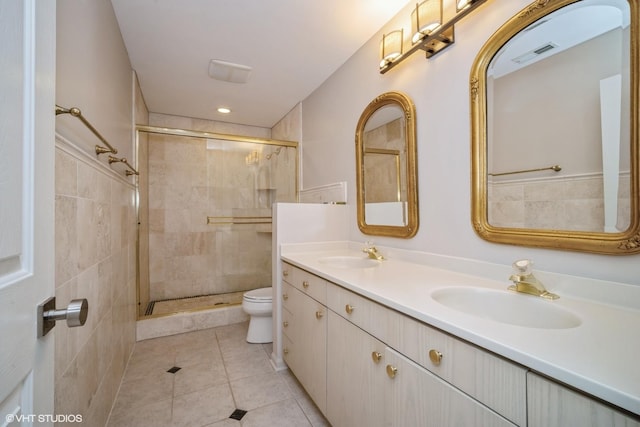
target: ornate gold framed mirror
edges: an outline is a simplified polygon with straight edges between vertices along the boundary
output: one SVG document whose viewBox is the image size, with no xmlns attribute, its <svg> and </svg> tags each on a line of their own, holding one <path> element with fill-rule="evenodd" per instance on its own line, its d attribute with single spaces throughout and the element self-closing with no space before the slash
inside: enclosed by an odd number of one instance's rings
<svg viewBox="0 0 640 427">
<path fill-rule="evenodd" d="M 501 243 L 608 254 L 628 254 L 640 252 L 639 87 L 639 0 L 537 0 L 508 21 L 489 39 L 476 57 L 470 76 L 472 141 L 472 220 L 475 231 L 485 240 Z"/>
<path fill-rule="evenodd" d="M 356 151 L 357 214 L 359 229 L 365 234 L 409 238 L 415 235 L 419 226 L 418 213 L 415 106 L 408 96 L 399 92 L 387 92 L 375 98 L 364 110 L 358 122 L 355 135 Z"/>
</svg>

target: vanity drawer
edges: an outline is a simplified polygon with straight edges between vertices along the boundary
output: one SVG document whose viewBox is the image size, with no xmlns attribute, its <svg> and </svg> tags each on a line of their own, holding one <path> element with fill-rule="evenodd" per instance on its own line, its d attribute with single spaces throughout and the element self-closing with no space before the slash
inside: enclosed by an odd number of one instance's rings
<svg viewBox="0 0 640 427">
<path fill-rule="evenodd" d="M 285 336 L 290 339 L 296 335 L 296 324 L 295 319 L 290 311 L 283 307 L 282 314 L 282 331 Z"/>
<path fill-rule="evenodd" d="M 283 358 L 285 362 L 292 370 L 296 368 L 299 364 L 299 358 L 298 351 L 293 342 L 287 335 L 283 335 Z"/>
<path fill-rule="evenodd" d="M 403 317 L 401 352 L 408 357 L 438 376 L 497 412 L 518 425 L 526 425 L 526 369 L 492 353 L 441 331 L 409 317 Z"/>
<path fill-rule="evenodd" d="M 287 282 L 306 294 L 310 296 L 322 304 L 326 304 L 326 289 L 327 283 L 324 279 L 286 263 L 282 263 L 282 270 L 283 280 Z"/>
<path fill-rule="evenodd" d="M 397 348 L 400 342 L 403 315 L 366 298 L 336 285 L 329 283 L 327 287 L 327 304 L 328 308 L 349 321 L 377 338 L 381 341 L 392 347 Z"/>
<path fill-rule="evenodd" d="M 297 296 L 295 288 L 290 284 L 286 282 L 282 282 L 282 293 L 281 298 L 282 302 L 282 306 L 290 312 L 293 312 L 293 308 L 296 303 L 296 296 Z"/>
</svg>

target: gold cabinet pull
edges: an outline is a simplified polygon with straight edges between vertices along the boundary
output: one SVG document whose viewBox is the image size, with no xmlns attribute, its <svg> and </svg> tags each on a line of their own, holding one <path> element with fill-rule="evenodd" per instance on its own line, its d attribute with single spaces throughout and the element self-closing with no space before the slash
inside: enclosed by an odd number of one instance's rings
<svg viewBox="0 0 640 427">
<path fill-rule="evenodd" d="M 305 289 L 307 289 L 309 286 L 309 282 L 307 281 L 303 281 L 303 284 L 302 284 Z"/>
<path fill-rule="evenodd" d="M 283 327 L 288 327 L 289 323 L 288 321 L 284 321 L 283 323 Z"/>
<path fill-rule="evenodd" d="M 397 375 L 398 369 L 395 367 L 391 365 L 387 365 L 386 368 L 387 375 L 392 379 Z"/>
<path fill-rule="evenodd" d="M 319 310 L 315 312 L 315 315 L 317 319 L 321 319 L 323 317 L 324 313 L 320 310 Z"/>
<path fill-rule="evenodd" d="M 287 277 L 289 275 L 289 271 L 287 270 L 283 270 L 282 274 L 283 274 L 284 277 Z"/>
<path fill-rule="evenodd" d="M 435 366 L 439 366 L 441 362 L 443 355 L 442 353 L 432 348 L 429 352 L 429 357 L 431 361 Z"/>
<path fill-rule="evenodd" d="M 376 364 L 380 362 L 382 358 L 382 354 L 380 352 L 374 351 L 371 354 L 372 359 L 375 364 L 376 362 Z"/>
<path fill-rule="evenodd" d="M 348 303 L 345 307 L 345 310 L 347 314 L 351 314 L 355 308 L 355 307 L 349 304 Z"/>
<path fill-rule="evenodd" d="M 289 353 L 289 349 L 288 348 L 285 348 L 284 347 L 283 352 L 285 355 Z"/>
<path fill-rule="evenodd" d="M 286 293 L 284 293 L 282 297 L 284 301 L 285 300 L 288 300 L 288 294 Z"/>
</svg>

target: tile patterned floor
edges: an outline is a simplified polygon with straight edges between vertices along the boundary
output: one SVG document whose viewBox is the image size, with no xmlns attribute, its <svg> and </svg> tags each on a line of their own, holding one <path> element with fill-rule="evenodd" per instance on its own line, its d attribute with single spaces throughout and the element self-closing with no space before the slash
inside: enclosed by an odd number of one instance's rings
<svg viewBox="0 0 640 427">
<path fill-rule="evenodd" d="M 137 342 L 131 357 L 108 423 L 108 427 L 222 427 L 325 426 L 329 425 L 295 378 L 289 371 L 275 372 L 268 360 L 272 345 L 248 344 L 245 340 L 248 322 L 226 326 Z M 237 408 L 247 411 L 240 421 L 229 418 Z M 175 373 L 166 372 L 173 367 L 180 367 Z"/>
</svg>

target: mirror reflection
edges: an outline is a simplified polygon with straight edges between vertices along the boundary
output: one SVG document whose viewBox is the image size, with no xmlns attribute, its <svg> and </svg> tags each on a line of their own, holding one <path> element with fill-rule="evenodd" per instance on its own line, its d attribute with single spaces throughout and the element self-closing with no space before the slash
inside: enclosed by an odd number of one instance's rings
<svg viewBox="0 0 640 427">
<path fill-rule="evenodd" d="M 406 205 L 406 158 L 405 127 L 403 110 L 398 105 L 389 105 L 376 110 L 366 124 L 363 136 L 364 153 L 363 158 L 365 198 L 365 216 L 368 224 L 374 224 L 400 226 L 406 226 L 408 222 Z"/>
<path fill-rule="evenodd" d="M 379 96 L 367 106 L 360 119 L 356 133 L 358 204 L 358 215 L 360 229 L 367 234 L 401 237 L 412 237 L 417 230 L 417 199 L 415 169 L 415 126 L 413 105 L 406 95 L 396 92 L 391 92 Z"/>
<path fill-rule="evenodd" d="M 533 23 L 513 37 L 496 53 L 487 70 L 487 116 L 488 218 L 491 225 L 505 227 L 613 232 L 625 231 L 629 226 L 629 109 L 629 7 L 625 1 L 600 3 L 589 1 L 576 3 L 558 10 Z"/>
<path fill-rule="evenodd" d="M 637 0 L 559 0 L 554 2 L 534 2 L 501 27 L 484 46 L 476 59 L 471 73 L 473 161 L 472 213 L 476 230 L 481 237 L 496 242 L 572 249 L 606 253 L 621 253 L 640 250 L 640 237 L 638 233 L 638 165 L 637 106 L 637 17 Z"/>
</svg>

